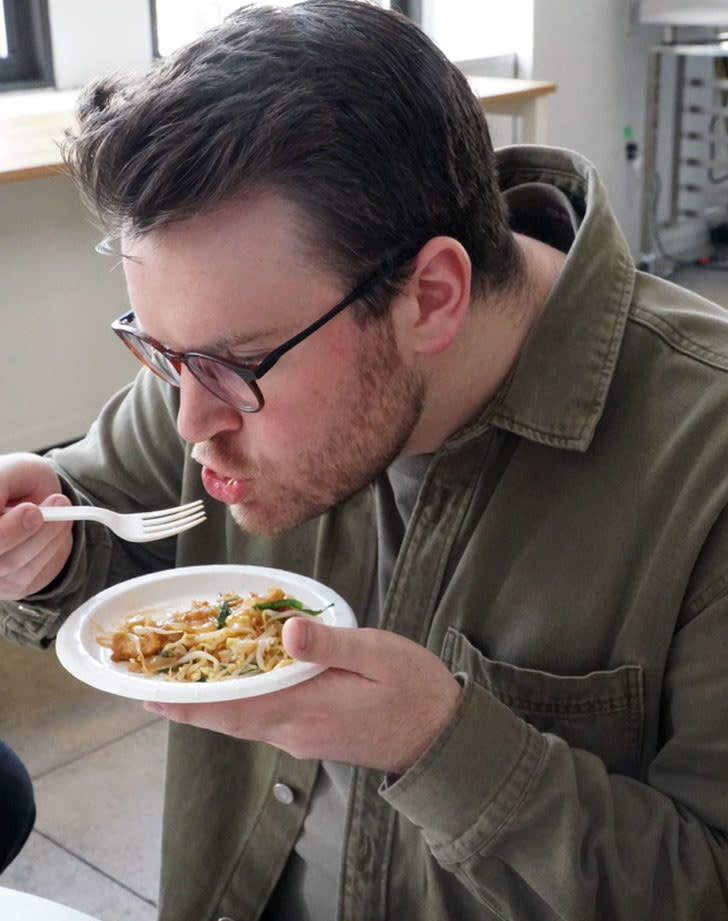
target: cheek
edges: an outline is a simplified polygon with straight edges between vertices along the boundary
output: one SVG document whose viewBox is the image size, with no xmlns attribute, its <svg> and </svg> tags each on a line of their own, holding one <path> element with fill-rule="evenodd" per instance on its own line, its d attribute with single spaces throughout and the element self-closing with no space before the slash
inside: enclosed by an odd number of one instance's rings
<svg viewBox="0 0 728 921">
<path fill-rule="evenodd" d="M 288 355 L 261 380 L 261 387 L 266 403 L 263 413 L 269 409 L 285 419 L 292 428 L 307 430 L 311 420 L 327 416 L 333 407 L 342 403 L 357 385 L 355 341 L 352 335 L 344 336 L 326 336 L 326 328 L 316 331 L 312 340 L 301 345 L 299 354 L 295 354 L 295 350 Z"/>
<path fill-rule="evenodd" d="M 266 404 L 260 414 L 248 424 L 246 434 L 250 453 L 258 455 L 278 471 L 281 478 L 292 477 L 312 458 L 318 457 L 353 424 L 362 401 L 358 392 L 358 382 L 351 366 L 343 364 L 340 368 L 328 367 L 326 373 L 309 373 L 293 381 L 292 377 L 285 382 L 289 387 L 276 394 L 265 392 Z"/>
</svg>

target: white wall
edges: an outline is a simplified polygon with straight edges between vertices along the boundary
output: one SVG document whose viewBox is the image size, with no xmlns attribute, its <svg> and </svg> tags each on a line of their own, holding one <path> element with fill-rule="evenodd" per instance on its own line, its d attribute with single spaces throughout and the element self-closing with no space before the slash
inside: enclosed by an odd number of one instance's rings
<svg viewBox="0 0 728 921">
<path fill-rule="evenodd" d="M 641 0 L 641 16 L 643 21 L 674 24 L 701 25 L 714 25 L 723 26 L 728 25 L 728 0 L 713 0 L 709 2 L 702 0 Z"/>
<path fill-rule="evenodd" d="M 67 176 L 54 176 L 0 184 L 0 280 L 3 308 L 0 373 L 0 450 L 35 450 L 82 435 L 104 401 L 136 372 L 137 362 L 108 328 L 109 322 L 128 308 L 121 272 L 112 258 L 97 255 L 93 248 L 100 235 L 90 222 Z"/>
<path fill-rule="evenodd" d="M 108 328 L 109 322 L 128 308 L 122 274 L 112 259 L 93 252 L 99 237 L 68 178 L 61 175 L 0 184 L 0 283 L 4 302 L 0 387 L 0 450 L 36 450 L 83 435 L 105 400 L 135 374 L 138 364 Z M 149 0 L 49 0 L 49 16 L 54 48 L 54 72 L 58 89 L 74 88 L 113 70 L 133 71 L 146 69 L 152 59 Z M 38 91 L 23 102 L 23 94 L 11 94 L 4 102 L 4 112 L 48 110 L 69 106 L 69 94 Z"/>
<path fill-rule="evenodd" d="M 633 252 L 637 254 L 639 243 L 639 199 L 640 181 L 633 165 L 626 160 L 624 128 L 631 125 L 636 143 L 642 144 L 647 48 L 660 39 L 660 27 L 642 25 L 635 21 L 634 10 L 628 0 L 535 0 L 533 53 L 530 77 L 557 82 L 558 91 L 549 97 L 547 143 L 579 151 L 595 163 L 606 185 L 615 211 Z"/>
</svg>

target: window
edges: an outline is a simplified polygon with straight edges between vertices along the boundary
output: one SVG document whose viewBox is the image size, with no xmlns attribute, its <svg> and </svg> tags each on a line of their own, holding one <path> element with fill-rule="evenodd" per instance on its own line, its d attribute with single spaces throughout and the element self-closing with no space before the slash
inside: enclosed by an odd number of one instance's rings
<svg viewBox="0 0 728 921">
<path fill-rule="evenodd" d="M 206 29 L 220 22 L 227 15 L 241 5 L 242 0 L 153 0 L 153 24 L 155 53 L 163 56 L 189 41 Z M 391 0 L 380 0 L 379 6 L 397 8 L 408 15 L 412 15 L 412 9 L 419 4 L 420 0 Z M 290 6 L 299 0 L 276 0 L 276 6 Z M 260 0 L 259 5 L 267 5 L 268 0 Z"/>
<path fill-rule="evenodd" d="M 453 61 L 462 62 L 527 52 L 527 45 L 531 30 L 533 0 L 510 0 L 504 13 L 502 0 L 422 0 L 421 25 L 427 33 Z"/>
<path fill-rule="evenodd" d="M 50 46 L 50 36 L 48 20 L 47 0 L 0 0 L 0 89 L 50 85 L 53 81 Z"/>
</svg>

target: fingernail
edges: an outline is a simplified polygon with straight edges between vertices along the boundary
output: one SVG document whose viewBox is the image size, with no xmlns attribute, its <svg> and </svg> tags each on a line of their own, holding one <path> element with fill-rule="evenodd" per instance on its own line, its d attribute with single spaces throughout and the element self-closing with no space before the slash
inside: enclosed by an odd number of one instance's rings
<svg viewBox="0 0 728 921">
<path fill-rule="evenodd" d="M 299 655 L 305 651 L 309 645 L 310 637 L 310 630 L 308 622 L 303 618 L 296 618 L 284 625 L 284 633 L 289 633 L 291 629 L 295 630 L 295 650 L 291 650 L 295 654 Z M 284 646 L 287 648 L 286 638 L 284 634 Z"/>
<path fill-rule="evenodd" d="M 301 619 L 298 626 L 299 636 L 299 648 L 301 651 L 305 651 L 309 645 L 310 635 L 310 627 L 307 621 L 303 619 Z"/>
<path fill-rule="evenodd" d="M 144 702 L 143 706 L 145 710 L 149 712 L 156 713 L 163 713 L 163 706 L 157 703 L 153 702 Z"/>
<path fill-rule="evenodd" d="M 22 523 L 25 530 L 31 532 L 37 530 L 38 514 L 35 510 L 28 509 L 22 516 Z"/>
</svg>

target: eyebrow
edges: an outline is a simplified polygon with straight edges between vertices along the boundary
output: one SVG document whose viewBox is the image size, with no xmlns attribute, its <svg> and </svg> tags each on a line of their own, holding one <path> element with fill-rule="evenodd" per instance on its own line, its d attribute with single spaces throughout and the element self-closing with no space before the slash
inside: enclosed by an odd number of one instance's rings
<svg viewBox="0 0 728 921">
<path fill-rule="evenodd" d="M 258 339 L 269 337 L 273 340 L 283 341 L 283 333 L 274 329 L 259 331 L 254 333 L 234 334 L 223 336 L 205 345 L 191 349 L 190 351 L 202 352 L 214 355 L 218 353 L 233 352 L 238 349 L 249 347 L 250 343 Z M 141 323 L 131 303 L 129 309 L 133 312 L 136 325 L 140 332 L 150 335 Z M 270 346 L 261 346 L 260 351 L 264 353 L 277 346 L 275 344 Z"/>
<path fill-rule="evenodd" d="M 248 348 L 257 340 L 264 340 L 268 338 L 275 340 L 279 339 L 283 342 L 283 334 L 273 329 L 259 330 L 253 333 L 232 334 L 218 338 L 209 345 L 209 351 L 213 354 L 216 352 L 234 352 L 239 349 Z M 260 346 L 261 351 L 265 351 L 276 346 L 274 345 L 268 346 Z"/>
</svg>

